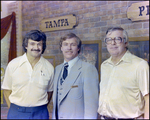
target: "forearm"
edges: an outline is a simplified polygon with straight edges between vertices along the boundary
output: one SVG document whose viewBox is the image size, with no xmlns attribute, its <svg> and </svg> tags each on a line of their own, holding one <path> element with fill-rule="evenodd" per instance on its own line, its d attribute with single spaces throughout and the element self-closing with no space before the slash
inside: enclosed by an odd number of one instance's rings
<svg viewBox="0 0 150 120">
<path fill-rule="evenodd" d="M 46 104 L 49 104 L 52 97 L 53 91 L 52 92 L 48 92 L 48 103 Z"/>
<path fill-rule="evenodd" d="M 148 94 L 144 96 L 145 102 L 144 117 L 144 119 L 149 119 L 149 94 Z"/>
<path fill-rule="evenodd" d="M 10 102 L 9 97 L 12 91 L 10 90 L 2 90 L 4 91 L 4 95 L 8 108 L 10 108 Z"/>
</svg>

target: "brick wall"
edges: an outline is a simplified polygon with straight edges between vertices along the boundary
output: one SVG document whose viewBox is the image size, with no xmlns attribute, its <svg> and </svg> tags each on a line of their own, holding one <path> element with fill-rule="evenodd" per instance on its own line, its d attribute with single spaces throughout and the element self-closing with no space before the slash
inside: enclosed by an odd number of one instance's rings
<svg viewBox="0 0 150 120">
<path fill-rule="evenodd" d="M 22 18 L 21 20 L 22 16 L 22 12 L 20 12 L 21 10 L 21 6 L 22 8 L 20 0 L 19 2 L 13 2 L 8 5 L 8 13 L 9 15 L 13 13 L 11 12 L 15 12 L 16 14 L 16 32 L 17 46 L 17 56 L 23 55 L 22 54 L 23 51 L 22 46 Z"/>
<path fill-rule="evenodd" d="M 77 16 L 79 24 L 78 25 L 75 29 L 50 32 L 45 32 L 47 36 L 47 48 L 44 54 L 46 56 L 55 56 L 56 64 L 57 65 L 63 62 L 63 56 L 59 48 L 59 38 L 67 33 L 72 32 L 74 33 L 81 38 L 82 41 L 91 41 L 98 40 L 102 41 L 102 52 L 101 54 L 103 59 L 109 56 L 108 51 L 107 53 L 106 47 L 103 41 L 105 34 L 107 28 L 113 26 L 120 26 L 127 30 L 129 37 L 138 37 L 149 36 L 149 20 L 143 21 L 133 22 L 127 18 L 127 9 L 132 3 L 141 2 L 143 1 L 22 1 L 22 34 L 22 38 L 29 31 L 33 29 L 39 29 L 41 19 L 42 20 L 43 19 L 56 17 L 70 14 L 74 14 Z M 16 8 L 17 3 L 11 3 L 9 6 L 9 12 L 16 11 L 17 7 Z M 17 39 L 18 43 L 21 39 Z M 21 50 L 17 49 L 17 53 Z"/>
<path fill-rule="evenodd" d="M 105 35 L 106 29 L 111 26 L 120 26 L 127 30 L 129 37 L 136 37 L 149 36 L 149 20 L 143 21 L 133 22 L 127 18 L 127 9 L 132 3 L 141 2 L 143 1 L 22 1 L 22 36 L 23 36 L 29 31 L 33 29 L 39 29 L 40 21 L 43 19 L 56 17 L 70 14 L 74 14 L 77 16 L 79 23 L 77 27 L 75 29 L 58 31 L 50 32 L 45 32 L 47 36 L 47 48 L 44 54 L 46 56 L 55 56 L 56 64 L 57 65 L 63 62 L 63 57 L 58 45 L 60 37 L 67 33 L 72 32 L 76 34 L 80 37 L 82 41 L 101 40 L 102 42 L 102 58 L 108 53 L 105 49 L 105 44 L 103 43 L 103 39 Z M 11 11 L 16 9 L 16 7 L 12 5 L 12 6 L 10 4 Z"/>
</svg>

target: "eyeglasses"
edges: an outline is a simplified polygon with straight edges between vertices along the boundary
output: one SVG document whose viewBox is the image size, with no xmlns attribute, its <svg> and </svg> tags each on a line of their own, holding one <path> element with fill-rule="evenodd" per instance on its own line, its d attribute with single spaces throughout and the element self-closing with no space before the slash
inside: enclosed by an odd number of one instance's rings
<svg viewBox="0 0 150 120">
<path fill-rule="evenodd" d="M 112 40 L 113 41 L 117 44 L 121 43 L 122 42 L 124 38 L 118 37 L 113 38 L 115 39 L 109 38 L 105 38 L 105 43 L 108 44 L 112 44 Z"/>
</svg>

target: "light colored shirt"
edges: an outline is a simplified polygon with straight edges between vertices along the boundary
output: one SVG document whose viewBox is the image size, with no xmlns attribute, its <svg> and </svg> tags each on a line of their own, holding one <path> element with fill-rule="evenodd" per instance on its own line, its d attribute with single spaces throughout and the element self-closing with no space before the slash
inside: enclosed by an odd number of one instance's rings
<svg viewBox="0 0 150 120">
<path fill-rule="evenodd" d="M 98 114 L 106 116 L 116 118 L 134 118 L 139 116 L 144 113 L 144 100 L 143 96 L 144 96 L 149 93 L 149 67 L 148 63 L 144 60 L 134 55 L 132 55 L 128 50 L 121 59 L 115 66 L 111 61 L 111 57 L 102 63 L 101 68 L 101 75 L 100 90 L 99 103 Z"/>
<path fill-rule="evenodd" d="M 10 102 L 20 106 L 24 106 L 28 107 L 33 106 L 38 106 L 43 105 L 48 103 L 48 96 L 47 92 L 49 92 L 53 91 L 53 84 L 54 68 L 51 64 L 51 63 L 41 56 L 40 60 L 38 61 L 34 67 L 33 69 L 27 58 L 26 53 L 22 56 L 18 57 L 14 59 L 10 62 L 9 63 L 6 69 L 6 70 L 3 83 L 2 85 L 2 89 L 11 90 L 12 90 L 12 92 L 9 97 Z"/>
<path fill-rule="evenodd" d="M 79 58 L 78 56 L 68 62 L 68 66 L 69 64 L 68 69 L 68 76 L 72 67 L 76 62 Z M 64 61 L 64 65 L 66 63 L 65 59 Z"/>
<path fill-rule="evenodd" d="M 79 58 L 78 56 L 68 62 L 68 69 L 67 67 L 68 72 L 67 76 L 68 76 L 72 67 L 76 62 Z M 61 72 L 61 76 L 63 76 L 64 66 L 65 62 L 66 63 L 65 59 L 63 65 Z M 63 79 L 62 77 L 59 79 Z M 60 84 L 60 80 L 59 81 Z M 64 81 L 66 80 L 62 80 Z"/>
</svg>

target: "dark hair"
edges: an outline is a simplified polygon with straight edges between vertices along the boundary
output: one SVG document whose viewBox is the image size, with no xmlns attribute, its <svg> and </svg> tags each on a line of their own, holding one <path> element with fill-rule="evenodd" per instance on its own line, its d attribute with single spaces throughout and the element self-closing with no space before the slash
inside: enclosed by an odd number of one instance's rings
<svg viewBox="0 0 150 120">
<path fill-rule="evenodd" d="M 118 30 L 123 31 L 123 36 L 125 40 L 124 42 L 128 42 L 128 35 L 126 31 L 121 27 L 111 27 L 107 29 L 106 34 L 106 36 L 108 32 L 110 32 Z"/>
<path fill-rule="evenodd" d="M 43 54 L 46 48 L 46 37 L 45 33 L 42 32 L 38 30 L 32 30 L 26 34 L 23 40 L 23 44 L 22 45 L 25 52 L 27 52 L 26 46 L 27 48 L 28 44 L 28 40 L 30 39 L 36 41 L 41 41 L 42 39 L 43 43 L 43 47 L 42 54 Z"/>
<path fill-rule="evenodd" d="M 60 38 L 60 49 L 62 46 L 62 42 L 66 40 L 67 39 L 76 38 L 77 45 L 79 49 L 78 54 L 80 53 L 82 42 L 80 38 L 73 33 L 69 33 L 64 36 Z"/>
</svg>

